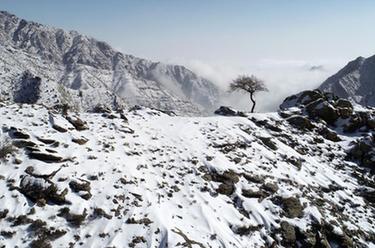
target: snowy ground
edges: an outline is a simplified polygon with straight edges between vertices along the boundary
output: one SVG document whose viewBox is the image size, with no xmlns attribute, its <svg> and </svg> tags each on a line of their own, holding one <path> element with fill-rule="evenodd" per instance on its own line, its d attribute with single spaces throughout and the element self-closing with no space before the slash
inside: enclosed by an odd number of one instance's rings
<svg viewBox="0 0 375 248">
<path fill-rule="evenodd" d="M 343 141 L 335 143 L 318 136 L 314 133 L 293 128 L 276 113 L 248 115 L 250 117 L 173 117 L 148 109 L 140 109 L 126 113 L 128 123 L 117 114 L 105 118 L 100 114 L 81 113 L 78 117 L 87 122 L 88 129 L 79 131 L 61 115 L 37 105 L 10 105 L 0 107 L 0 122 L 2 139 L 9 138 L 17 131 L 30 136 L 21 137 L 36 144 L 21 145 L 16 152 L 0 161 L 0 247 L 24 247 L 31 244 L 35 247 L 50 244 L 55 247 L 269 247 L 273 244 L 291 248 L 290 234 L 302 240 L 316 239 L 316 226 L 326 229 L 333 228 L 324 238 L 333 248 L 344 239 L 353 238 L 351 245 L 358 247 L 374 247 L 375 208 L 354 192 L 364 187 L 352 173 L 359 170 L 356 164 L 344 161 L 346 145 L 356 137 L 342 136 Z M 27 184 L 39 185 L 42 191 L 53 184 L 59 188 L 57 194 L 63 193 L 64 202 L 30 198 L 21 188 Z M 31 152 L 38 154 L 55 154 L 55 160 L 46 162 L 30 157 Z M 13 141 L 21 140 L 15 133 Z M 47 175 L 58 170 L 54 176 Z"/>
</svg>

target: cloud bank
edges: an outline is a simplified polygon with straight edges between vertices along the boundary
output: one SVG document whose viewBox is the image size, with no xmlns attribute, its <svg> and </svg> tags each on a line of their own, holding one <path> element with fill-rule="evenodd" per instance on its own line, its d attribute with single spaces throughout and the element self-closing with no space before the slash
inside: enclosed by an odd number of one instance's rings
<svg viewBox="0 0 375 248">
<path fill-rule="evenodd" d="M 281 60 L 265 59 L 245 66 L 235 66 L 224 63 L 209 63 L 198 60 L 186 61 L 182 63 L 188 68 L 199 75 L 208 79 L 215 83 L 221 89 L 226 92 L 222 99 L 222 104 L 231 106 L 240 110 L 249 111 L 251 106 L 250 105 L 249 97 L 240 93 L 227 93 L 228 86 L 232 80 L 241 74 L 255 75 L 264 81 L 270 92 L 259 92 L 256 96 L 257 101 L 256 112 L 264 112 L 275 111 L 281 103 L 286 97 L 304 90 L 316 88 L 328 77 L 336 72 L 340 68 L 341 63 L 334 61 L 320 61 L 312 62 L 297 60 Z"/>
</svg>

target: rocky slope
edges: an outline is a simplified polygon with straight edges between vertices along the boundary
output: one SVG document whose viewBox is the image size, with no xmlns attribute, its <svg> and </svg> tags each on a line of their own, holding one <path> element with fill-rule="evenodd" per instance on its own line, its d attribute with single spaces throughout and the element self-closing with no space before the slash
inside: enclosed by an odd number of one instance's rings
<svg viewBox="0 0 375 248">
<path fill-rule="evenodd" d="M 72 31 L 68 32 L 61 29 L 53 28 L 21 19 L 4 11 L 0 11 L 0 98 L 19 102 L 36 102 L 48 105 L 63 104 L 67 103 L 77 109 L 84 110 L 90 110 L 99 103 L 117 108 L 125 104 L 132 105 L 136 104 L 189 115 L 199 114 L 212 110 L 217 103 L 219 96 L 219 91 L 213 83 L 198 76 L 183 66 L 167 65 L 138 58 L 118 52 L 105 43 Z M 32 93 L 24 85 L 34 81 L 38 81 Z M 37 98 L 30 96 L 37 92 Z"/>
<path fill-rule="evenodd" d="M 360 57 L 350 62 L 342 69 L 334 75 L 328 78 L 319 88 L 320 90 L 325 91 L 331 92 L 343 98 L 346 98 L 365 106 L 375 106 L 375 56 L 367 58 Z"/>
<path fill-rule="evenodd" d="M 76 113 L 61 109 L 49 109 L 37 104 L 18 105 L 6 102 L 1 104 L 0 195 L 0 247 L 230 247 L 375 247 L 375 192 L 374 173 L 374 112 L 368 109 L 354 109 L 350 102 L 314 91 L 307 91 L 285 100 L 279 113 L 255 114 L 242 113 L 223 107 L 216 113 L 241 116 L 185 117 L 170 116 L 155 110 L 139 107 L 127 111 L 113 112 L 99 108 L 96 113 Z"/>
</svg>

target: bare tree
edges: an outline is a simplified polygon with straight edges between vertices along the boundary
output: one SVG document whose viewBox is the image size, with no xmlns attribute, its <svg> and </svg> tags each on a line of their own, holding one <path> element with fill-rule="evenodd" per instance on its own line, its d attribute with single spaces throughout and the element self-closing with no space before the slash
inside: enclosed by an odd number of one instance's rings
<svg viewBox="0 0 375 248">
<path fill-rule="evenodd" d="M 238 91 L 243 91 L 249 93 L 250 97 L 250 101 L 251 99 L 253 106 L 252 104 L 251 114 L 252 112 L 253 114 L 256 103 L 254 98 L 254 94 L 257 92 L 262 91 L 268 91 L 263 81 L 259 79 L 253 75 L 249 76 L 245 75 L 239 75 L 230 85 L 230 90 L 231 92 Z"/>
</svg>

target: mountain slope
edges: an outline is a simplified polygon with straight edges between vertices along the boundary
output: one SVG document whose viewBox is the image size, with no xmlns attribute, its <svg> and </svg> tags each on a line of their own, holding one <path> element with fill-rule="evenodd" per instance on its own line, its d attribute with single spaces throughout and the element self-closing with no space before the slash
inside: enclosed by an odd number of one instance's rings
<svg viewBox="0 0 375 248">
<path fill-rule="evenodd" d="M 348 156 L 358 142 L 374 130 L 372 111 L 362 110 L 361 116 L 367 116 L 366 121 L 358 125 L 359 113 L 337 100 L 331 108 L 339 112 L 333 126 L 326 124 L 319 114 L 328 101 L 316 92 L 306 92 L 302 95 L 289 98 L 283 106 L 291 106 L 279 113 L 253 114 L 243 117 L 173 117 L 145 108 L 135 108 L 128 112 L 95 114 L 91 113 L 66 113 L 36 105 L 21 105 L 2 103 L 0 109 L 1 140 L 9 140 L 2 143 L 0 169 L 0 243 L 8 247 L 50 247 L 156 247 L 319 247 L 375 247 L 374 177 L 355 159 Z M 316 99 L 321 103 L 309 107 L 316 116 L 307 117 L 301 104 L 308 105 Z M 354 123 L 351 119 L 358 121 L 350 130 L 342 129 Z M 370 160 L 369 166 L 374 166 L 375 159 Z M 291 102 L 299 102 L 298 108 Z"/>
<path fill-rule="evenodd" d="M 326 80 L 319 88 L 320 90 L 331 92 L 340 97 L 346 98 L 356 102 L 365 106 L 375 106 L 375 56 L 367 58 L 360 57 L 350 62 L 342 69 L 337 73 Z"/>
<path fill-rule="evenodd" d="M 108 44 L 80 34 L 74 31 L 67 32 L 61 29 L 47 27 L 37 23 L 26 21 L 1 10 L 0 15 L 0 79 L 3 83 L 0 89 L 1 97 L 14 100 L 13 91 L 25 73 L 41 78 L 43 86 L 40 91 L 41 98 L 40 102 L 54 104 L 67 102 L 71 105 L 84 110 L 92 109 L 97 103 L 103 103 L 115 107 L 123 105 L 123 99 L 130 105 L 138 104 L 175 112 L 179 114 L 195 114 L 212 110 L 218 102 L 219 91 L 213 83 L 198 76 L 183 66 L 167 65 L 146 60 L 123 54 L 111 48 Z"/>
</svg>

